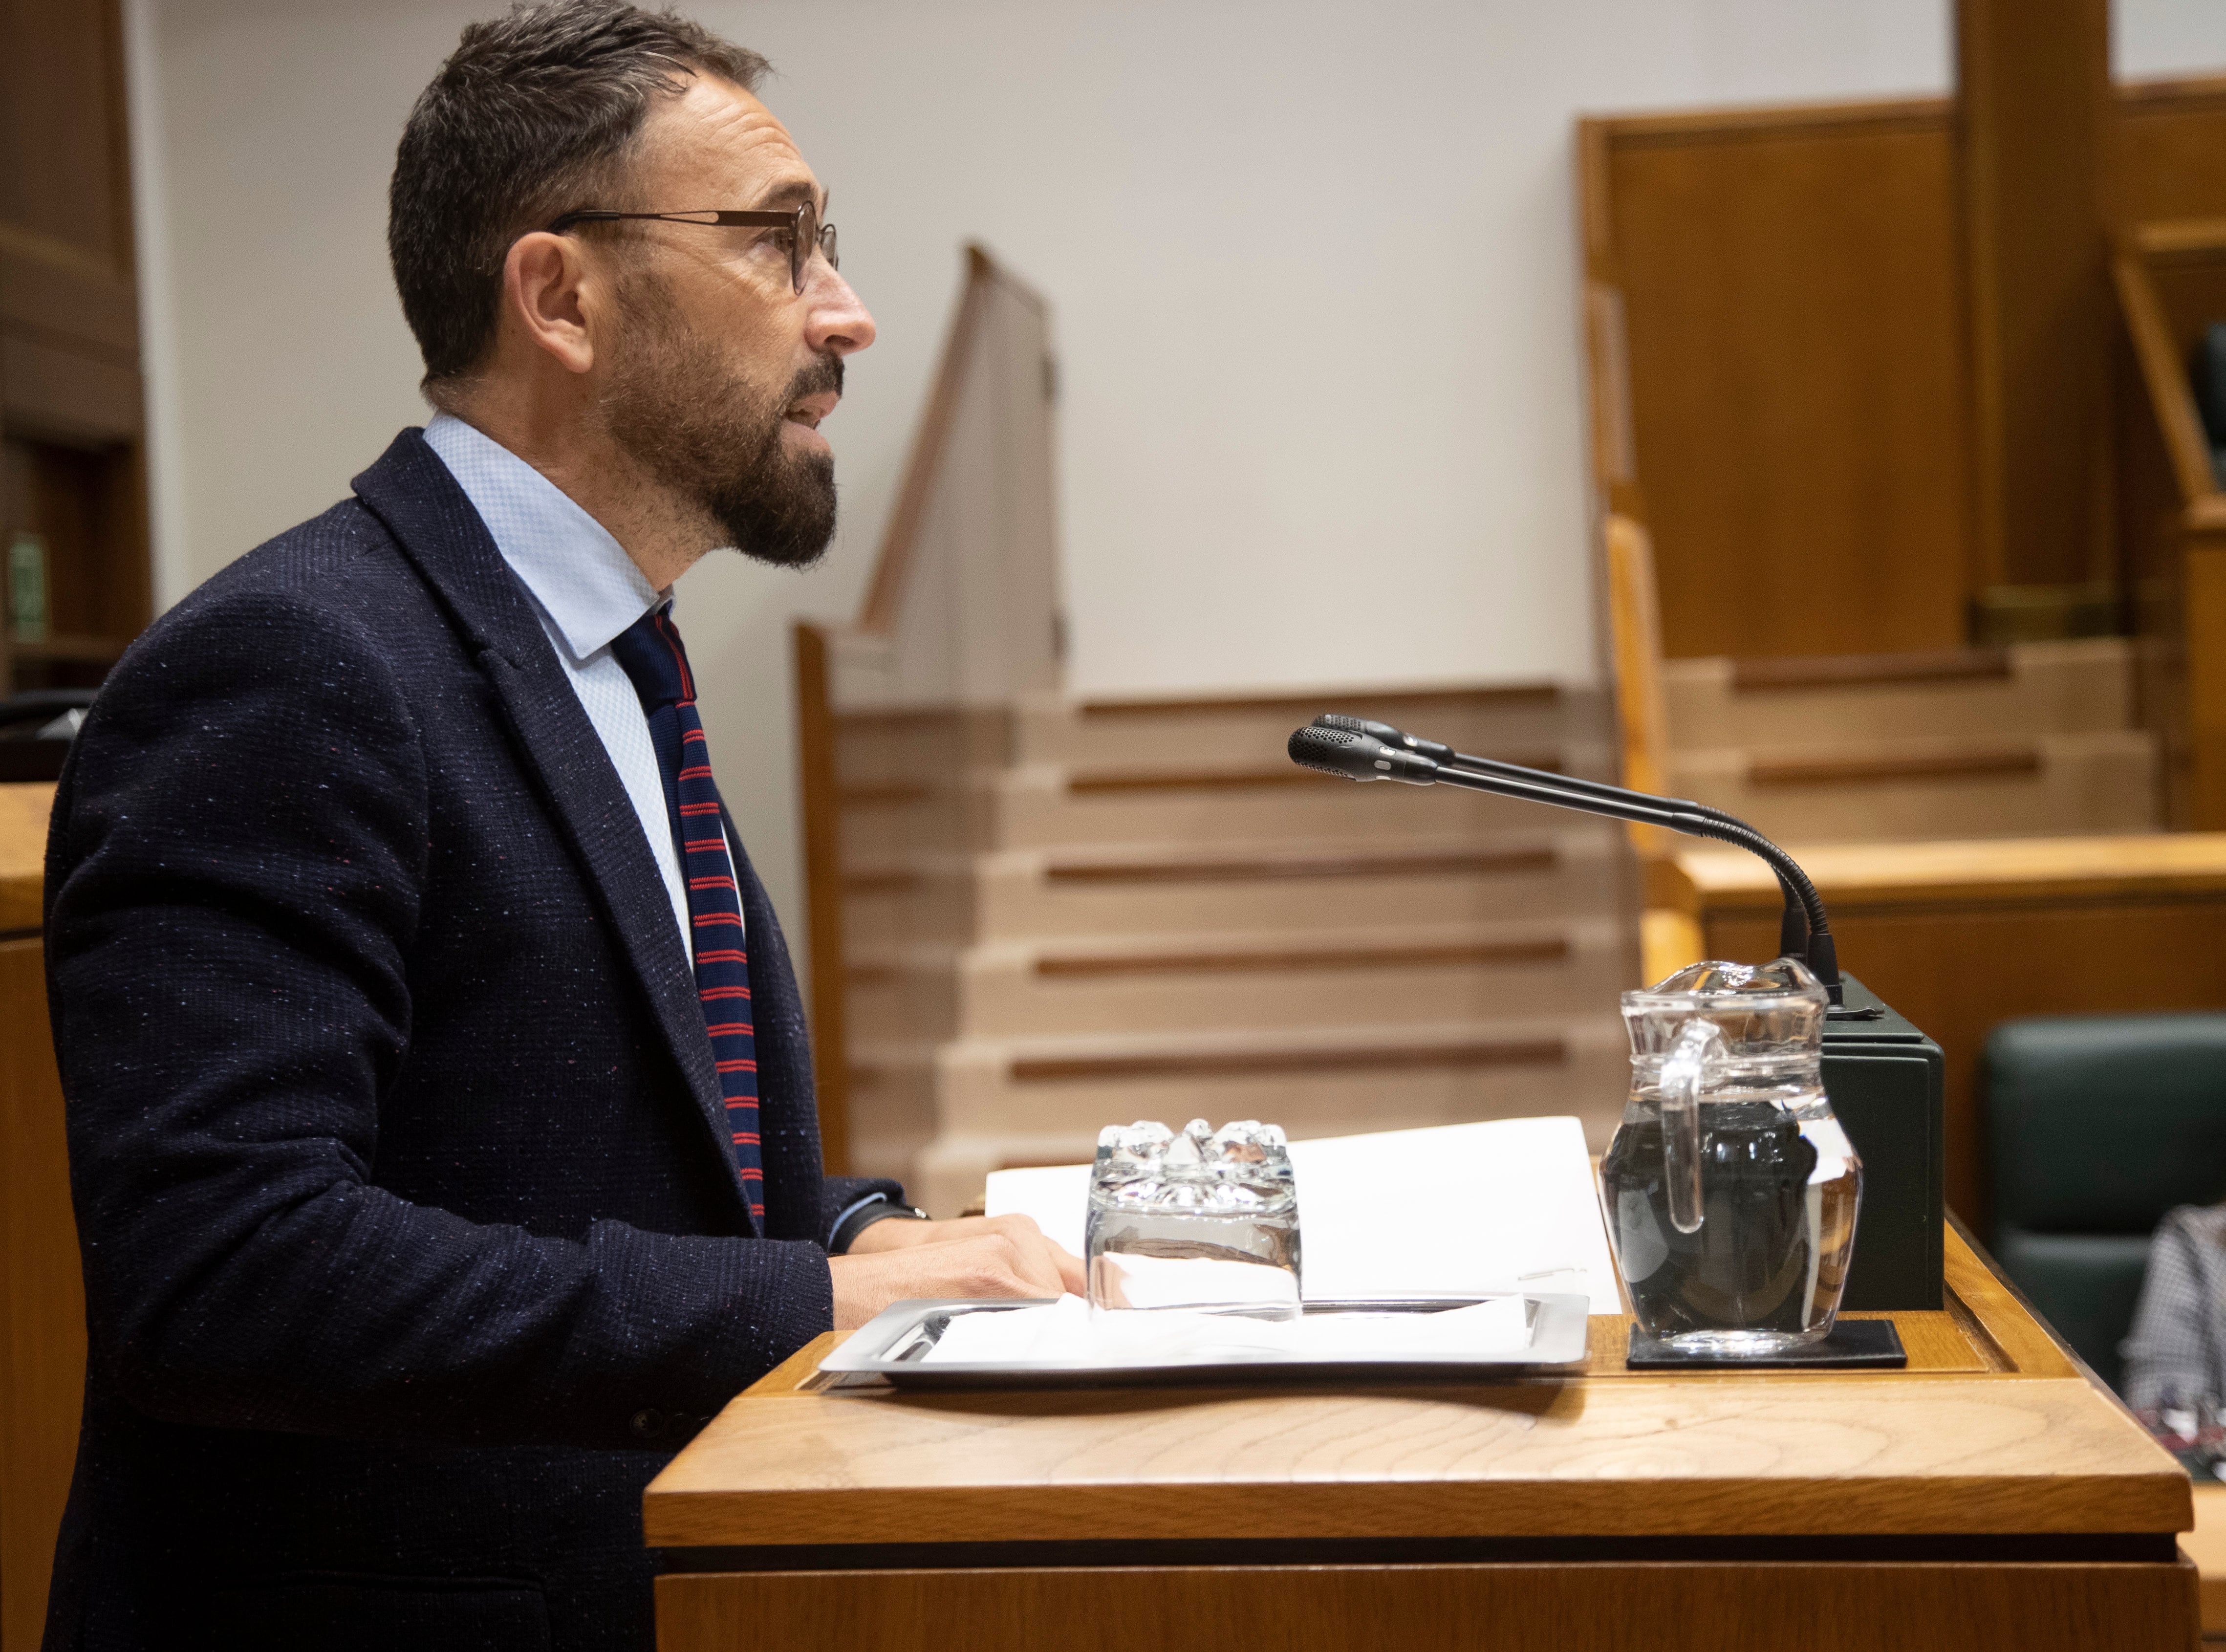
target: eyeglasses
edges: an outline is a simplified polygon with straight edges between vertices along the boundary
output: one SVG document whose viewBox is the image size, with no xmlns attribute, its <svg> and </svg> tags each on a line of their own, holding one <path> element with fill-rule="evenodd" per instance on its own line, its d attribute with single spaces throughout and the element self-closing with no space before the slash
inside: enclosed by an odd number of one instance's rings
<svg viewBox="0 0 2226 1652">
<path fill-rule="evenodd" d="M 833 223 L 819 223 L 817 204 L 808 201 L 792 211 L 701 209 L 679 212 L 625 212 L 595 209 L 576 210 L 559 216 L 547 226 L 550 233 L 563 233 L 577 223 L 626 220 L 658 220 L 724 227 L 763 227 L 787 230 L 792 287 L 799 297 L 805 289 L 806 268 L 814 248 L 824 254 L 830 267 L 839 270 L 837 233 Z"/>
</svg>

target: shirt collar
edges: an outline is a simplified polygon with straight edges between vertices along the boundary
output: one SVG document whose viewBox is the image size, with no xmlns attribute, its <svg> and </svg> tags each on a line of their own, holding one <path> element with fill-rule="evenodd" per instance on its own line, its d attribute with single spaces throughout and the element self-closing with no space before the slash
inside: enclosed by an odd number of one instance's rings
<svg viewBox="0 0 2226 1652">
<path fill-rule="evenodd" d="M 439 412 L 427 424 L 424 438 L 456 480 L 485 524 L 499 552 L 549 618 L 576 662 L 584 660 L 672 595 L 655 590 L 613 536 L 583 508 L 531 465 L 461 419 Z"/>
</svg>

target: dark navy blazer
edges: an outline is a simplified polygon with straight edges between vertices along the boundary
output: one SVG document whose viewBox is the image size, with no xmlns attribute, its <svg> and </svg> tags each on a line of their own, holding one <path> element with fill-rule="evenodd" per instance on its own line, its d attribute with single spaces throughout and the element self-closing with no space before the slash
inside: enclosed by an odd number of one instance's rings
<svg viewBox="0 0 2226 1652">
<path fill-rule="evenodd" d="M 157 622 L 109 676 L 56 795 L 47 871 L 47 959 L 85 1272 L 90 1352 L 85 1423 L 51 1597 L 48 1648 L 648 1649 L 652 1560 L 641 1547 L 640 1490 L 703 1419 L 832 1321 L 825 1237 L 839 1206 L 881 1184 L 823 1177 L 804 1013 L 778 922 L 738 843 L 763 1105 L 766 1234 L 755 1238 L 729 1155 L 710 1047 L 672 909 L 635 813 L 518 584 L 448 471 L 411 429 L 353 484 L 356 496 L 241 558 Z"/>
</svg>

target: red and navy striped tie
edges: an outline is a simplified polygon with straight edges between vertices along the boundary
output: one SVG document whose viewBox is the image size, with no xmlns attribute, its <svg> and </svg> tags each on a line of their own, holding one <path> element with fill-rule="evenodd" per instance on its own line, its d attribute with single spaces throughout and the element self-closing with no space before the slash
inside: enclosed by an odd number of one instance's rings
<svg viewBox="0 0 2226 1652">
<path fill-rule="evenodd" d="M 718 1074 L 737 1171 L 754 1219 L 762 1219 L 764 1190 L 751 992 L 741 902 L 690 670 L 682 641 L 663 606 L 613 640 L 613 652 L 638 691 L 657 755 L 686 890 L 693 942 L 695 978 Z"/>
</svg>

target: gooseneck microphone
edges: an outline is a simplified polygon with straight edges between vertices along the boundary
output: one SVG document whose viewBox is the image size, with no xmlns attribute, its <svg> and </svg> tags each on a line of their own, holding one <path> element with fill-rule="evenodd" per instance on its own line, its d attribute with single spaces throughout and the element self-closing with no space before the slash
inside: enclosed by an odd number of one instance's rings
<svg viewBox="0 0 2226 1652">
<path fill-rule="evenodd" d="M 1843 1001 L 1835 951 L 1822 903 L 1809 878 L 1785 852 L 1743 821 L 1683 800 L 1665 799 L 1494 761 L 1469 759 L 1439 743 L 1406 736 L 1390 726 L 1340 716 L 1300 728 L 1288 738 L 1288 755 L 1302 767 L 1364 781 L 1394 780 L 1414 785 L 1445 784 L 1663 828 L 1744 847 L 1768 863 L 1799 909 L 1807 934 L 1798 951 L 1837 1005 Z M 1371 730 L 1380 728 L 1396 738 L 1388 741 Z"/>
<path fill-rule="evenodd" d="M 1468 772 L 1534 781 L 1550 780 L 1561 789 L 1584 795 L 1656 807 L 1666 807 L 1752 831 L 1746 823 L 1724 811 L 1690 800 L 1658 797 L 1597 781 L 1553 775 L 1497 760 L 1461 754 L 1441 743 L 1412 735 L 1387 724 L 1343 714 L 1326 713 L 1314 719 L 1316 726 L 1349 730 Z M 1803 906 L 1792 883 L 1778 873 L 1783 904 L 1779 944 L 1779 955 L 1805 956 L 1809 925 Z"/>
</svg>

